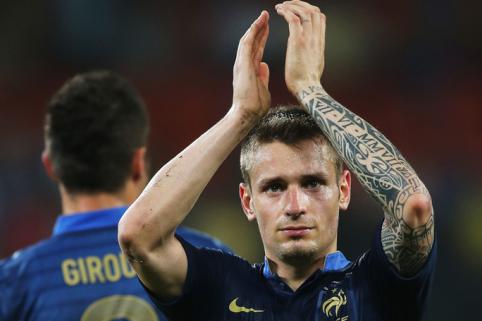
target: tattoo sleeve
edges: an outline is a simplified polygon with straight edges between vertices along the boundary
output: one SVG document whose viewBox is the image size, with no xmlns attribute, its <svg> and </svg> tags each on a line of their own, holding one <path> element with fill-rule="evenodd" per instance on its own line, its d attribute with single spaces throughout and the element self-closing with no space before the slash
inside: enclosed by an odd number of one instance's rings
<svg viewBox="0 0 482 321">
<path fill-rule="evenodd" d="M 413 169 L 403 157 L 397 149 L 383 134 L 367 122 L 331 98 L 321 86 L 313 86 L 300 91 L 297 95 L 299 100 L 312 116 L 339 155 L 343 158 L 349 169 L 355 174 L 365 190 L 381 204 L 385 213 L 385 218 L 381 234 L 383 248 L 390 262 L 404 275 L 410 275 L 416 273 L 424 263 L 431 249 L 433 243 L 434 227 L 433 214 L 424 225 L 412 228 L 403 220 L 403 214 L 408 198 L 415 194 L 424 194 L 430 197 L 427 190 Z"/>
</svg>

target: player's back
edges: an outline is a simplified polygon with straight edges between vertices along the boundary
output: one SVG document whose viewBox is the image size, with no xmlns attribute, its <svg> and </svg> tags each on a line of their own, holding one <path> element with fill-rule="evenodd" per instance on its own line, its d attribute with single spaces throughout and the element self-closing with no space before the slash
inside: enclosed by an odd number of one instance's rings
<svg viewBox="0 0 482 321">
<path fill-rule="evenodd" d="M 66 217 L 63 224 L 58 220 L 51 238 L 16 253 L 12 257 L 0 262 L 0 320 L 5 321 L 36 320 L 61 321 L 76 320 L 88 321 L 93 320 L 123 320 L 138 321 L 165 320 L 151 304 L 149 299 L 136 277 L 136 273 L 122 254 L 117 242 L 117 223 L 125 208 L 119 208 Z M 178 233 L 195 245 L 225 249 L 222 244 L 204 235 L 188 229 L 180 228 Z"/>
</svg>

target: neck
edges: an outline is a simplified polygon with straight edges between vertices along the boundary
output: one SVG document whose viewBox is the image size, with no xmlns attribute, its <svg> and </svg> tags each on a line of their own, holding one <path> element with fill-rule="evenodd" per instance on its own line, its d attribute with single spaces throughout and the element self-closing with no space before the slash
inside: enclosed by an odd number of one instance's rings
<svg viewBox="0 0 482 321">
<path fill-rule="evenodd" d="M 115 207 L 128 205 L 132 201 L 128 194 L 123 191 L 119 193 L 96 193 L 92 194 L 78 193 L 69 193 L 61 184 L 60 191 L 63 215 L 71 215 L 76 213 L 92 211 Z"/>
</svg>

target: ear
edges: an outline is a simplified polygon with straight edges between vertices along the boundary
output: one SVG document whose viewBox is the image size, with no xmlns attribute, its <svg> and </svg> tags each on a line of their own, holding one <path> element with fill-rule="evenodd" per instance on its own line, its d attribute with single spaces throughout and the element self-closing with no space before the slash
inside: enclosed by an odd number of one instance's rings
<svg viewBox="0 0 482 321">
<path fill-rule="evenodd" d="M 58 182 L 58 179 L 53 166 L 50 156 L 50 155 L 46 148 L 42 153 L 41 156 L 42 163 L 45 170 L 49 178 L 56 182 Z"/>
<path fill-rule="evenodd" d="M 339 199 L 339 208 L 342 210 L 347 210 L 350 201 L 351 193 L 351 175 L 349 171 L 345 169 L 340 176 L 339 183 L 340 198 Z"/>
<path fill-rule="evenodd" d="M 239 194 L 242 208 L 249 222 L 250 221 L 254 221 L 256 218 L 252 201 L 251 193 L 249 187 L 245 184 L 240 182 L 239 187 Z"/>
<path fill-rule="evenodd" d="M 134 152 L 132 160 L 132 164 L 131 175 L 132 179 L 134 182 L 138 182 L 141 180 L 145 180 L 147 177 L 146 169 L 147 171 L 146 164 L 145 156 L 146 154 L 146 147 L 140 147 L 142 148 L 137 148 Z"/>
</svg>

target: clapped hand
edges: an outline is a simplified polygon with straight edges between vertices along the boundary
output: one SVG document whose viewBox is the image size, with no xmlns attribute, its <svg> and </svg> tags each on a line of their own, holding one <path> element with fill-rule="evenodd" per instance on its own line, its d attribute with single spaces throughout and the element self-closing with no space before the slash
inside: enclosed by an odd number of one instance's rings
<svg viewBox="0 0 482 321">
<path fill-rule="evenodd" d="M 310 86 L 320 86 L 320 79 L 324 69 L 325 28 L 326 18 L 319 8 L 302 1 L 295 0 L 291 1 L 286 1 L 275 6 L 277 13 L 285 19 L 289 27 L 289 34 L 286 57 L 285 68 L 285 78 L 286 84 L 291 93 L 295 95 L 301 90 Z"/>
<path fill-rule="evenodd" d="M 271 101 L 270 93 L 268 88 L 269 78 L 269 70 L 268 66 L 262 59 L 269 31 L 269 24 L 268 26 L 269 15 L 267 11 L 263 11 L 260 15 L 252 24 L 240 40 L 238 47 L 233 73 L 233 103 L 232 110 L 240 112 L 245 116 L 256 119 L 264 115 L 269 109 Z"/>
</svg>

